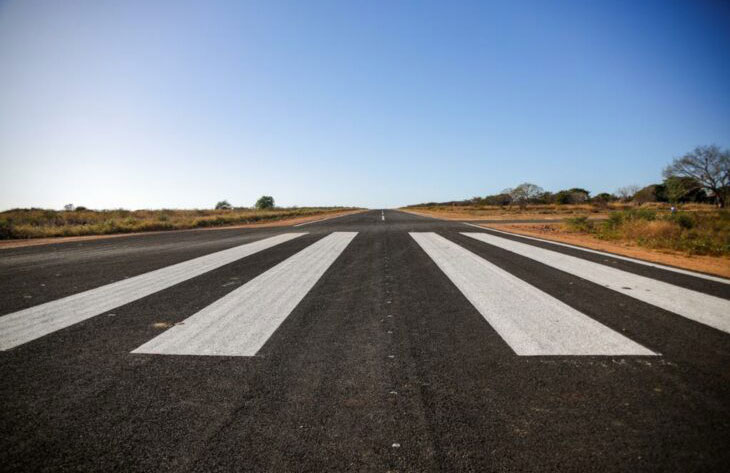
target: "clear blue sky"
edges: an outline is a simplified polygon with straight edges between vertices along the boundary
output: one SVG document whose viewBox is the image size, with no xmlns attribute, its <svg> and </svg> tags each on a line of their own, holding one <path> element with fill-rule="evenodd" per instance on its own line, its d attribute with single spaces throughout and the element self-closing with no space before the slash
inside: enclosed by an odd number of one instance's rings
<svg viewBox="0 0 730 473">
<path fill-rule="evenodd" d="M 236 205 L 250 205 L 262 194 L 273 195 L 279 205 L 357 205 L 377 208 L 490 194 L 529 180 L 553 191 L 578 185 L 597 193 L 633 183 L 641 185 L 660 180 L 662 167 L 674 157 L 705 143 L 730 148 L 730 2 L 692 0 L 631 1 L 375 2 L 263 1 L 259 2 L 68 1 L 0 0 L 0 209 L 31 206 L 61 208 L 66 202 L 98 208 L 209 207 L 222 198 Z"/>
</svg>

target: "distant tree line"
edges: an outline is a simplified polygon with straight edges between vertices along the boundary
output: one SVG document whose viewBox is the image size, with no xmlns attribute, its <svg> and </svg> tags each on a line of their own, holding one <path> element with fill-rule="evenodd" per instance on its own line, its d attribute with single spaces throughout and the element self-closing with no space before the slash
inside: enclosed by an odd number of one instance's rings
<svg viewBox="0 0 730 473">
<path fill-rule="evenodd" d="M 631 185 L 621 187 L 614 193 L 602 192 L 594 196 L 586 189 L 576 187 L 555 192 L 546 191 L 536 184 L 525 182 L 513 188 L 507 188 L 496 194 L 459 201 L 441 202 L 431 202 L 418 205 L 469 205 L 502 206 L 518 205 L 523 207 L 529 204 L 548 204 L 569 205 L 590 203 L 600 205 L 605 205 L 611 202 L 629 202 L 640 204 L 651 202 L 684 203 L 713 203 L 720 207 L 724 207 L 730 195 L 730 151 L 721 149 L 714 145 L 698 147 L 693 151 L 673 160 L 663 171 L 664 181 L 642 187 Z"/>
<path fill-rule="evenodd" d="M 620 199 L 613 194 L 602 193 L 591 198 L 590 191 L 578 187 L 562 190 L 555 192 L 546 191 L 541 187 L 535 184 L 529 183 L 523 183 L 513 188 L 507 188 L 497 194 L 481 197 L 474 197 L 467 202 L 472 205 L 496 205 L 500 206 L 511 205 L 517 205 L 524 206 L 528 204 L 557 204 L 561 205 L 576 204 L 582 204 L 594 202 L 612 202 Z"/>
<path fill-rule="evenodd" d="M 264 195 L 259 198 L 254 205 L 254 208 L 260 210 L 275 209 L 275 201 L 273 197 Z M 216 203 L 214 207 L 217 210 L 227 210 L 242 209 L 246 207 L 235 207 L 226 200 L 221 200 Z M 71 203 L 64 205 L 64 211 L 71 212 L 80 212 L 90 210 L 83 206 L 73 206 L 75 205 Z"/>
<path fill-rule="evenodd" d="M 255 202 L 255 209 L 262 210 L 271 209 L 275 208 L 275 202 L 273 196 L 262 196 Z M 235 208 L 226 200 L 223 200 L 216 203 L 215 208 L 217 210 L 230 210 Z"/>
</svg>

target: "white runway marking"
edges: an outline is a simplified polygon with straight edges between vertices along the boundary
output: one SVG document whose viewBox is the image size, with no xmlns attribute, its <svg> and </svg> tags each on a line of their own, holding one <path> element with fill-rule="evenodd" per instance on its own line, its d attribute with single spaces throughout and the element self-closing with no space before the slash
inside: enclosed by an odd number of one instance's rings
<svg viewBox="0 0 730 473">
<path fill-rule="evenodd" d="M 384 213 L 385 212 L 381 210 L 381 217 L 382 221 L 385 221 Z"/>
<path fill-rule="evenodd" d="M 530 258 L 544 264 L 603 286 L 631 297 L 725 332 L 730 334 L 730 301 L 688 289 L 568 255 L 485 233 L 462 233 L 465 235 L 478 240 Z"/>
<path fill-rule="evenodd" d="M 311 245 L 188 318 L 181 324 L 175 326 L 136 349 L 132 353 L 185 355 L 254 356 L 257 352 L 312 288 L 357 234 L 356 232 L 335 232 Z"/>
<path fill-rule="evenodd" d="M 25 343 L 152 294 L 245 257 L 272 247 L 306 234 L 307 233 L 288 233 L 242 245 L 196 258 L 93 289 L 6 315 L 0 317 L 0 350 L 6 350 Z"/>
<path fill-rule="evenodd" d="M 652 355 L 656 354 L 562 302 L 443 237 L 434 233 L 412 233 L 412 237 L 517 354 L 524 356 L 547 355 Z"/>
<path fill-rule="evenodd" d="M 579 250 L 586 252 L 600 255 L 631 262 L 660 269 L 687 275 L 726 284 L 730 284 L 730 279 L 710 275 L 659 264 L 637 259 L 615 254 L 587 248 L 556 241 L 543 239 L 514 233 L 507 232 L 466 222 L 461 222 L 467 225 L 472 226 L 480 229 L 537 241 Z"/>
</svg>

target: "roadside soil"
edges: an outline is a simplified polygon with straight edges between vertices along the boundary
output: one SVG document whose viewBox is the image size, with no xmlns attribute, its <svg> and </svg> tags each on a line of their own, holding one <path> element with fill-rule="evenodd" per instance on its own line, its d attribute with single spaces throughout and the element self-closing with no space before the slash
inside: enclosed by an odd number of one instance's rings
<svg viewBox="0 0 730 473">
<path fill-rule="evenodd" d="M 192 229 L 167 230 L 159 231 L 124 233 L 101 235 L 91 235 L 64 237 L 40 238 L 26 239 L 0 240 L 0 250 L 4 249 L 33 246 L 80 241 L 104 239 L 117 238 L 139 235 L 146 235 L 162 233 L 200 231 L 208 231 L 225 230 L 241 228 L 249 228 L 280 227 L 333 218 L 341 216 L 363 212 L 367 210 L 355 210 L 299 217 L 266 222 L 214 227 L 208 227 Z"/>
</svg>

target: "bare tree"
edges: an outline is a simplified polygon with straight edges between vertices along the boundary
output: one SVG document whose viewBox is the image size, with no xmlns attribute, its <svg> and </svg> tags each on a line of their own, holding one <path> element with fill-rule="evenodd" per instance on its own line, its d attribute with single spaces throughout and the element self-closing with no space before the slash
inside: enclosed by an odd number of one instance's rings
<svg viewBox="0 0 730 473">
<path fill-rule="evenodd" d="M 673 160 L 672 164 L 665 168 L 663 174 L 665 178 L 676 177 L 686 177 L 693 178 L 714 195 L 718 207 L 724 207 L 730 181 L 730 151 L 721 149 L 714 145 L 709 146 L 699 146 L 693 151 Z"/>
<path fill-rule="evenodd" d="M 637 185 L 632 184 L 618 188 L 616 192 L 617 196 L 623 201 L 626 202 L 630 201 L 633 197 L 641 188 Z"/>
<path fill-rule="evenodd" d="M 540 186 L 530 183 L 523 183 L 510 191 L 510 196 L 512 197 L 512 201 L 517 203 L 524 208 L 528 202 L 540 196 L 545 191 Z"/>
</svg>

